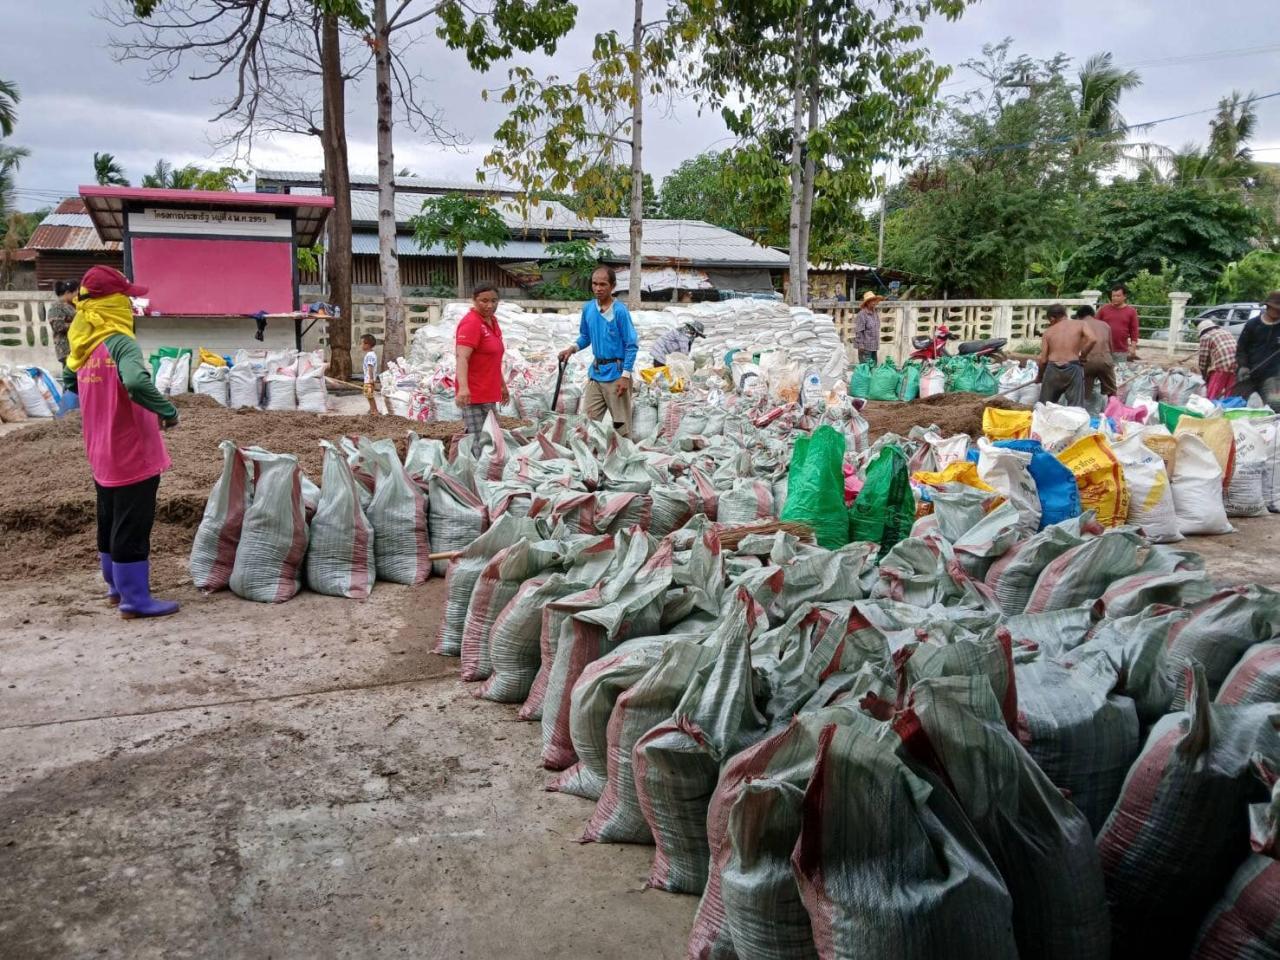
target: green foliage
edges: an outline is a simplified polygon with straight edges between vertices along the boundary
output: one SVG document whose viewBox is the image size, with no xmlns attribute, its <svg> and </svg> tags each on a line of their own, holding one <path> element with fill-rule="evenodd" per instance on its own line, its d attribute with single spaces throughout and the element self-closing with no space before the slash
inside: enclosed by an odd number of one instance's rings
<svg viewBox="0 0 1280 960">
<path fill-rule="evenodd" d="M 584 170 L 576 185 L 576 192 L 546 197 L 558 200 L 575 213 L 591 218 L 598 216 L 613 217 L 628 217 L 630 212 L 631 186 L 631 173 L 629 165 L 602 161 Z M 651 174 L 643 173 L 642 184 L 645 215 L 656 214 L 657 201 Z"/>
<path fill-rule="evenodd" d="M 1280 288 L 1280 253 L 1258 249 L 1250 252 L 1238 261 L 1228 263 L 1217 286 L 1215 299 L 1225 301 L 1261 301 L 1272 291 Z"/>
<path fill-rule="evenodd" d="M 17 84 L 11 81 L 0 80 L 0 137 L 7 137 L 12 135 L 16 120 L 16 108 L 21 98 Z"/>
<path fill-rule="evenodd" d="M 94 152 L 93 157 L 93 162 L 95 181 L 100 186 L 129 186 L 129 182 L 125 176 L 123 168 L 115 159 L 112 153 L 102 153 Z"/>
<path fill-rule="evenodd" d="M 167 160 L 159 159 L 152 172 L 143 176 L 140 186 L 150 188 L 219 191 L 233 191 L 238 183 L 249 179 L 249 174 L 234 167 L 224 166 L 213 169 L 203 169 L 191 163 L 177 169 Z"/>
<path fill-rule="evenodd" d="M 299 271 L 317 274 L 321 266 L 320 258 L 324 253 L 325 249 L 323 244 L 316 243 L 313 247 L 298 247 L 296 251 L 296 263 Z"/>
<path fill-rule="evenodd" d="M 1129 302 L 1143 307 L 1158 308 L 1153 311 L 1143 311 L 1144 319 L 1149 312 L 1158 315 L 1160 311 L 1166 311 L 1170 304 L 1170 293 L 1177 291 L 1185 291 L 1188 284 L 1167 259 L 1163 259 L 1155 272 L 1145 268 L 1139 271 L 1125 281 Z"/>
<path fill-rule="evenodd" d="M 445 274 L 438 272 L 433 272 L 430 276 L 426 286 L 414 288 L 408 292 L 410 297 L 453 298 L 456 294 L 456 284 Z"/>
<path fill-rule="evenodd" d="M 577 299 L 590 296 L 590 276 L 602 260 L 615 258 L 613 251 L 587 240 L 575 240 L 548 244 L 547 251 L 551 256 L 542 264 L 543 272 L 559 274 L 534 286 L 531 291 L 538 299 L 559 300 Z"/>
<path fill-rule="evenodd" d="M 14 186 L 14 179 L 23 159 L 30 154 L 26 148 L 8 145 L 4 140 L 0 139 L 0 216 L 7 216 L 13 207 L 12 193 Z"/>
<path fill-rule="evenodd" d="M 468 243 L 477 243 L 497 249 L 505 245 L 508 238 L 508 229 L 502 217 L 486 199 L 467 195 L 451 194 L 428 198 L 423 202 L 420 213 L 409 220 L 408 225 L 420 247 L 425 248 L 437 243 L 447 244 L 451 249 L 463 248 Z"/>
<path fill-rule="evenodd" d="M 1166 262 L 1185 280 L 1186 288 L 1199 303 L 1209 298 L 1225 264 L 1245 256 L 1258 227 L 1258 216 L 1238 195 L 1190 187 L 1178 188 L 1143 182 L 1117 181 L 1094 192 L 1088 199 L 1084 216 L 1089 229 L 1073 260 L 1082 272 L 1108 282 L 1127 281 L 1143 269 L 1160 272 Z"/>
<path fill-rule="evenodd" d="M 741 150 L 703 153 L 686 160 L 662 181 L 658 199 L 659 216 L 668 219 L 702 220 L 733 231 L 767 245 L 787 245 L 789 206 L 785 167 L 780 161 L 764 157 L 759 147 L 748 147 Z"/>
<path fill-rule="evenodd" d="M 496 0 L 488 10 L 477 11 L 474 3 L 463 0 L 443 0 L 434 8 L 438 19 L 437 34 L 452 49 L 463 51 L 472 68 L 481 71 L 488 70 L 494 61 L 507 58 L 516 50 L 527 53 L 540 50 L 551 56 L 555 52 L 558 40 L 571 30 L 576 21 L 577 5 L 571 0 Z"/>
</svg>

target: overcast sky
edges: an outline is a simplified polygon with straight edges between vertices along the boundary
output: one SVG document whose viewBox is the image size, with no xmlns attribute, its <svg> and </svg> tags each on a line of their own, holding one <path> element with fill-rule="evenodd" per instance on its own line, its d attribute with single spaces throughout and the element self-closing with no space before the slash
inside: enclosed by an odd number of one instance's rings
<svg viewBox="0 0 1280 960">
<path fill-rule="evenodd" d="M 159 159 L 207 164 L 221 159 L 210 149 L 212 102 L 226 88 L 185 79 L 190 69 L 161 84 L 148 84 L 141 63 L 114 63 L 107 41 L 108 27 L 93 14 L 110 0 L 0 0 L 5 30 L 0 40 L 0 74 L 19 85 L 22 95 L 13 143 L 31 150 L 18 176 L 20 209 L 44 206 L 91 180 L 93 151 L 113 152 L 134 183 Z M 1210 108 L 1232 88 L 1262 94 L 1280 91 L 1280 3 L 1273 0 L 1085 0 L 1056 5 L 1030 0 L 980 0 L 957 23 L 933 22 L 926 27 L 926 44 L 937 62 L 955 64 L 978 54 L 982 45 L 1013 36 L 1016 51 L 1043 58 L 1060 51 L 1078 59 L 1106 49 L 1143 75 L 1143 86 L 1125 97 L 1122 110 L 1131 124 Z M 428 32 L 408 55 L 431 81 L 430 96 L 450 123 L 471 142 L 462 149 L 444 149 L 406 131 L 397 132 L 396 163 L 422 175 L 471 180 L 504 113 L 499 105 L 480 101 L 478 90 L 505 80 L 505 64 L 480 78 Z M 719 120 L 686 103 L 669 112 L 652 112 L 646 124 L 646 168 L 658 179 L 690 155 L 731 144 Z M 631 0 L 581 0 L 578 25 L 554 57 L 531 60 L 541 72 L 571 73 L 588 62 L 592 35 L 611 26 L 629 34 Z M 348 95 L 351 168 L 356 173 L 376 172 L 372 82 L 355 87 Z M 319 144 L 307 137 L 279 137 L 259 144 L 251 158 L 257 168 L 319 169 Z M 1280 96 L 1257 104 L 1259 131 L 1254 145 L 1259 159 L 1280 161 Z M 1206 138 L 1207 113 L 1155 126 L 1148 138 L 1173 146 Z M 946 92 L 966 89 L 957 79 Z"/>
</svg>

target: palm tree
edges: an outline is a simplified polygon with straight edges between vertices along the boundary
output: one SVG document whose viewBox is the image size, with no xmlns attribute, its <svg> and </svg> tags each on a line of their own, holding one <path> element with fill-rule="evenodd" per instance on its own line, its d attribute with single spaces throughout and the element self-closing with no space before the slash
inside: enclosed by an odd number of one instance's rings
<svg viewBox="0 0 1280 960">
<path fill-rule="evenodd" d="M 1254 93 L 1244 96 L 1238 91 L 1233 91 L 1230 96 L 1220 99 L 1217 113 L 1210 123 L 1209 151 L 1216 157 L 1225 162 L 1239 162 L 1250 163 L 1252 158 L 1251 151 L 1247 144 L 1257 130 L 1257 113 L 1253 105 Z"/>
<path fill-rule="evenodd" d="M 21 98 L 17 84 L 11 81 L 0 80 L 0 136 L 6 137 L 12 135 L 13 129 L 16 122 L 16 107 Z"/>
<path fill-rule="evenodd" d="M 112 154 L 95 152 L 93 156 L 93 163 L 96 181 L 99 185 L 108 186 L 129 186 L 129 181 L 125 178 L 122 166 L 117 162 Z"/>
<path fill-rule="evenodd" d="M 1080 120 L 1080 127 L 1075 146 L 1075 153 L 1081 152 L 1086 142 L 1091 141 L 1106 145 L 1119 145 L 1131 131 L 1120 110 L 1120 101 L 1124 93 L 1140 86 L 1142 82 L 1138 72 L 1131 70 L 1122 70 L 1114 65 L 1112 53 L 1105 52 L 1091 55 L 1079 72 L 1078 108 Z"/>
<path fill-rule="evenodd" d="M 28 152 L 25 148 L 8 146 L 0 141 L 0 216 L 6 215 L 12 208 L 12 192 L 14 185 L 14 176 L 23 158 L 27 156 Z"/>
<path fill-rule="evenodd" d="M 173 167 L 168 161 L 161 159 L 156 162 L 152 173 L 145 174 L 141 181 L 141 186 L 145 188 L 172 188 Z"/>
</svg>

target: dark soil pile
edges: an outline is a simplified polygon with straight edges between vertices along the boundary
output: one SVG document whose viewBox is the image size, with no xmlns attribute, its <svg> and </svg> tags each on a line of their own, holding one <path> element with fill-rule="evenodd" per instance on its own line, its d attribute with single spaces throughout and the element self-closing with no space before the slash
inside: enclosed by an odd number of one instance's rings
<svg viewBox="0 0 1280 960">
<path fill-rule="evenodd" d="M 886 432 L 906 437 L 912 427 L 936 425 L 944 437 L 962 433 L 975 437 L 981 434 L 983 412 L 988 406 L 1009 410 L 1025 410 L 1030 408 L 995 396 L 982 396 L 971 393 L 949 393 L 907 403 L 869 401 L 861 413 L 870 426 L 870 436 L 873 440 Z"/>
<path fill-rule="evenodd" d="M 314 481 L 320 482 L 323 453 L 318 441 L 349 435 L 396 438 L 403 457 L 410 429 L 425 437 L 445 440 L 463 431 L 461 422 L 420 423 L 393 416 L 320 416 L 308 413 L 226 409 L 206 396 L 189 395 L 175 399 L 182 417 L 178 426 L 164 434 L 173 466 L 161 481 L 152 551 L 159 556 L 187 555 L 207 497 L 222 468 L 218 442 L 228 438 L 243 446 L 257 445 L 273 452 L 297 455 L 305 473 Z M 78 414 L 16 430 L 0 438 L 0 530 L 5 548 L 0 555 L 0 579 L 27 579 L 96 564 L 96 503 L 94 487 L 85 456 Z M 518 425 L 520 421 L 504 419 L 504 426 Z"/>
</svg>

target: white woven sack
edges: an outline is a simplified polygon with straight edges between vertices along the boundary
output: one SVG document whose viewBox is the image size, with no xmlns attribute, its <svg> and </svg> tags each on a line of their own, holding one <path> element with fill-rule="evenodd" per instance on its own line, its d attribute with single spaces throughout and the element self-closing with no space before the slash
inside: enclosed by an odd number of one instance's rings
<svg viewBox="0 0 1280 960">
<path fill-rule="evenodd" d="M 229 399 L 229 405 L 234 408 L 246 407 L 255 408 L 261 404 L 262 376 L 252 363 L 246 360 L 235 364 L 229 371 L 227 379 Z"/>
<path fill-rule="evenodd" d="M 225 366 L 217 366 L 203 363 L 198 365 L 192 376 L 193 391 L 197 394 L 209 396 L 222 406 L 227 406 L 229 402 L 229 368 Z"/>
<path fill-rule="evenodd" d="M 1045 450 L 1055 454 L 1064 450 L 1075 440 L 1089 430 L 1090 416 L 1085 409 L 1051 403 L 1037 403 L 1033 409 L 1031 425 L 1031 437 L 1040 440 Z"/>
<path fill-rule="evenodd" d="M 1197 435 L 1183 434 L 1177 438 L 1177 449 L 1172 484 L 1173 495 L 1180 531 L 1183 535 L 1213 535 L 1235 532 L 1225 513 L 1222 490 L 1223 473 L 1209 447 Z"/>
<path fill-rule="evenodd" d="M 992 442 L 983 437 L 978 439 L 979 458 L 977 468 L 979 476 L 984 482 L 1003 495 L 1017 511 L 1019 518 L 1019 526 L 1028 536 L 1038 531 L 1042 512 L 1036 485 L 1029 472 L 1031 454 L 994 446 Z"/>
<path fill-rule="evenodd" d="M 1253 420 L 1251 425 L 1257 430 L 1262 442 L 1264 456 L 1263 495 L 1270 512 L 1280 512 L 1280 456 L 1280 418 L 1268 417 Z"/>
<path fill-rule="evenodd" d="M 1129 494 L 1129 524 L 1141 527 L 1144 534 L 1149 540 L 1159 543 L 1170 543 L 1182 540 L 1170 479 L 1161 457 L 1144 444 L 1141 434 L 1134 432 L 1123 440 L 1113 444 L 1112 449 L 1123 468 L 1123 478 Z"/>
<path fill-rule="evenodd" d="M 40 390 L 35 381 L 27 371 L 16 367 L 10 373 L 9 380 L 12 387 L 16 392 L 27 416 L 35 418 L 48 418 L 53 417 L 56 411 L 50 405 L 44 394 Z"/>
<path fill-rule="evenodd" d="M 242 532 L 244 516 L 252 497 L 253 484 L 251 471 L 244 452 L 238 449 L 234 441 L 224 439 L 219 445 L 223 459 L 223 469 L 211 491 L 192 545 L 189 568 L 195 586 L 204 592 L 224 589 L 228 586 Z"/>
<path fill-rule="evenodd" d="M 296 362 L 295 370 L 296 378 L 295 391 L 298 410 L 315 413 L 325 413 L 327 408 L 327 390 L 325 378 L 325 364 L 323 350 L 300 353 Z"/>
<path fill-rule="evenodd" d="M 358 486 L 346 457 L 329 441 L 320 441 L 325 450 L 320 500 L 310 527 L 310 539 L 306 556 L 306 575 L 308 587 L 317 593 L 359 599 L 368 597 L 375 579 L 374 530 L 361 507 Z"/>
<path fill-rule="evenodd" d="M 1274 477 L 1268 477 L 1270 450 L 1261 432 L 1246 419 L 1230 420 L 1235 441 L 1235 455 L 1233 472 L 1224 495 L 1224 506 L 1229 517 L 1248 517 L 1265 515 L 1268 511 L 1269 490 L 1263 487 Z"/>
<path fill-rule="evenodd" d="M 253 470 L 253 497 L 246 511 L 229 583 L 232 592 L 245 599 L 263 602 L 283 602 L 292 598 L 301 587 L 302 572 L 307 545 L 308 532 L 302 496 L 302 473 L 295 456 L 250 449 L 242 452 L 251 462 Z"/>
</svg>

